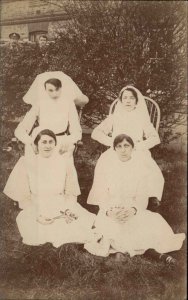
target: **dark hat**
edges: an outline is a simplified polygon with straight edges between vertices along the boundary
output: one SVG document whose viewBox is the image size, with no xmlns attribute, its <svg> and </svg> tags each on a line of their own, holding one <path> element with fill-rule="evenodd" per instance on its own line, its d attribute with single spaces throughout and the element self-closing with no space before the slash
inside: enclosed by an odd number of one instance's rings
<svg viewBox="0 0 188 300">
<path fill-rule="evenodd" d="M 16 38 L 18 41 L 20 39 L 20 35 L 19 34 L 14 32 L 14 33 L 9 34 L 9 38 Z"/>
</svg>

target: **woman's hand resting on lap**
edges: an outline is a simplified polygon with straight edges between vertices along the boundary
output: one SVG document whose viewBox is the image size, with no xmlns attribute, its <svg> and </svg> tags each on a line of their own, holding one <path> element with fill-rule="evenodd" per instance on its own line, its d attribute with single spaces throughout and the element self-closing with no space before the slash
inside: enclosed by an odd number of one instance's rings
<svg viewBox="0 0 188 300">
<path fill-rule="evenodd" d="M 37 217 L 37 222 L 38 222 L 43 225 L 46 225 L 51 224 L 55 221 L 54 220 L 44 216 L 40 215 Z"/>
<path fill-rule="evenodd" d="M 111 218 L 121 224 L 121 223 L 125 223 L 126 222 L 135 215 L 135 209 L 133 208 L 129 208 L 129 209 L 122 207 L 112 207 L 114 208 L 110 208 L 107 212 L 107 216 Z"/>
</svg>

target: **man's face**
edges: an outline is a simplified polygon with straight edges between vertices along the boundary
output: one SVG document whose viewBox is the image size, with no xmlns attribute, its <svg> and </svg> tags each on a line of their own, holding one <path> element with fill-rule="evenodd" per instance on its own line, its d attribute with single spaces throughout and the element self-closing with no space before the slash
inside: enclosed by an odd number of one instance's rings
<svg viewBox="0 0 188 300">
<path fill-rule="evenodd" d="M 61 94 L 62 89 L 60 88 L 58 89 L 53 85 L 49 83 L 47 83 L 46 86 L 46 91 L 50 98 L 55 100 L 59 98 Z"/>
<path fill-rule="evenodd" d="M 40 37 L 39 40 L 39 46 L 42 47 L 46 45 L 47 41 L 48 40 L 44 37 Z"/>
<path fill-rule="evenodd" d="M 41 156 L 45 158 L 47 158 L 51 156 L 53 151 L 55 147 L 55 141 L 51 136 L 47 135 L 42 135 L 38 143 L 38 151 Z"/>
<path fill-rule="evenodd" d="M 13 44 L 18 44 L 18 38 L 17 37 L 13 37 L 10 39 L 10 43 Z"/>
<path fill-rule="evenodd" d="M 131 154 L 133 149 L 132 145 L 124 139 L 124 140 L 116 145 L 115 150 L 119 159 L 123 162 L 124 162 L 130 159 L 131 158 Z"/>
</svg>

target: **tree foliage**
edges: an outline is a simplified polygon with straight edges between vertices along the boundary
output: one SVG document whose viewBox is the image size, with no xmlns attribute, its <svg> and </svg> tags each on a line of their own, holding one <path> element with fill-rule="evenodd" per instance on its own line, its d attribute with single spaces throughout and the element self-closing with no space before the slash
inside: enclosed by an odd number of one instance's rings
<svg viewBox="0 0 188 300">
<path fill-rule="evenodd" d="M 127 84 L 134 84 L 142 93 L 155 99 L 159 104 L 162 115 L 161 128 L 164 140 L 168 141 L 172 136 L 172 126 L 182 121 L 181 115 L 173 113 L 180 111 L 186 96 L 185 90 L 186 82 L 186 21 L 185 2 L 180 1 L 75 1 L 69 1 L 61 2 L 69 18 L 66 27 L 57 26 L 55 43 L 50 45 L 44 54 L 35 47 L 25 46 L 15 55 L 5 50 L 6 54 L 1 55 L 2 72 L 1 77 L 1 92 L 11 113 L 21 114 L 26 108 L 22 103 L 22 97 L 37 74 L 50 70 L 61 70 L 73 78 L 90 100 L 85 109 L 84 122 L 90 126 L 100 121 L 108 113 L 109 105 L 116 97 L 121 88 Z M 40 0 L 47 3 L 47 0 Z"/>
</svg>

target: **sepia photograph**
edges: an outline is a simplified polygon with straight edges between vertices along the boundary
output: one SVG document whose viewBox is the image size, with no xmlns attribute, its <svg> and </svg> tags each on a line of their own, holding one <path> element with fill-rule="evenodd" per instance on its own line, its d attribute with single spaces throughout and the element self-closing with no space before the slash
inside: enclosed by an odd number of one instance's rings
<svg viewBox="0 0 188 300">
<path fill-rule="evenodd" d="M 187 255 L 187 95 L 187 1 L 69 0 L 0 0 L 0 185 L 0 300 L 187 300 Z"/>
</svg>

